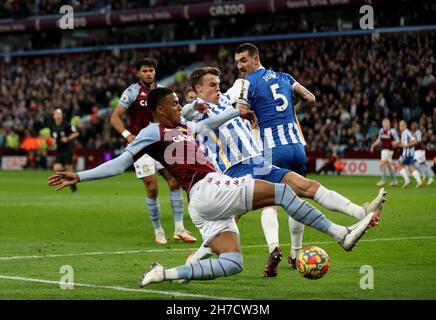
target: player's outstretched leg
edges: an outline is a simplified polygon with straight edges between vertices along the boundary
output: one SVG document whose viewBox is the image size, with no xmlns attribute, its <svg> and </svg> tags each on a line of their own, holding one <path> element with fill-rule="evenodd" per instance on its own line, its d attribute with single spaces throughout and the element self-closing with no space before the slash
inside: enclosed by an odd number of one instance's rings
<svg viewBox="0 0 436 320">
<path fill-rule="evenodd" d="M 386 199 L 385 198 L 386 193 L 384 189 L 381 189 L 375 199 L 361 206 L 353 203 L 347 198 L 335 191 L 326 188 L 314 180 L 307 179 L 293 172 L 289 172 L 282 178 L 281 183 L 286 184 L 292 188 L 298 196 L 303 197 L 310 198 L 327 209 L 334 211 L 340 212 L 360 220 L 366 217 L 368 213 L 381 211 L 381 210 Z M 372 223 L 375 224 L 376 220 Z"/>
<path fill-rule="evenodd" d="M 149 283 L 160 282 L 168 280 L 173 280 L 184 279 L 189 281 L 194 280 L 211 280 L 219 277 L 230 276 L 239 273 L 243 270 L 243 258 L 240 252 L 227 252 L 219 255 L 218 259 L 213 259 L 199 260 L 193 263 L 169 269 L 166 269 L 158 263 L 152 264 L 150 270 L 143 274 L 140 283 L 140 287 L 143 287 Z"/>
<path fill-rule="evenodd" d="M 347 227 L 335 224 L 329 220 L 317 209 L 305 201 L 301 200 L 290 187 L 284 184 L 273 184 L 260 180 L 255 180 L 253 199 L 253 209 L 261 208 L 270 205 L 272 201 L 274 204 L 282 206 L 290 216 L 299 222 L 316 229 L 333 237 L 345 251 L 349 251 L 354 247 L 357 242 L 363 235 L 369 226 L 371 221 L 375 214 L 375 212 L 370 213 L 357 223 L 349 227 Z"/>
<path fill-rule="evenodd" d="M 243 258 L 240 252 L 239 236 L 233 232 L 226 231 L 219 234 L 210 242 L 211 249 L 218 255 L 218 259 L 206 259 L 194 261 L 174 268 L 166 269 L 161 265 L 157 263 L 152 264 L 149 271 L 142 275 L 139 285 L 143 287 L 151 283 L 160 282 L 168 280 L 177 280 L 184 279 L 189 281 L 194 280 L 211 280 L 220 277 L 231 276 L 241 272 L 243 269 Z"/>
</svg>

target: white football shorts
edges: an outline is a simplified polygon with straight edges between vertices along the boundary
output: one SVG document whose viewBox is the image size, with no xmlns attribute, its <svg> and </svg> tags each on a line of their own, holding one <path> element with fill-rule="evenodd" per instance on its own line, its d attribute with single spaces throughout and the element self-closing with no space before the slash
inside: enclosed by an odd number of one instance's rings
<svg viewBox="0 0 436 320">
<path fill-rule="evenodd" d="M 388 149 L 383 149 L 381 152 L 381 159 L 382 161 L 386 161 L 390 163 L 392 163 L 393 151 Z"/>
<path fill-rule="evenodd" d="M 153 175 L 154 174 L 158 171 L 164 168 L 161 163 L 157 161 L 151 157 L 147 154 L 144 154 L 142 157 L 137 160 L 134 164 L 135 169 L 137 178 L 142 178 Z"/>
<path fill-rule="evenodd" d="M 253 195 L 254 187 L 254 181 L 252 177 L 248 175 L 240 178 L 232 178 L 220 173 L 209 173 L 206 177 L 196 183 L 190 190 L 190 200 L 188 208 L 189 213 L 194 224 L 199 230 L 203 239 L 203 243 L 207 245 L 215 236 L 225 231 L 230 231 L 239 234 L 239 231 L 234 219 L 234 216 L 243 214 L 252 210 Z"/>
<path fill-rule="evenodd" d="M 425 150 L 416 150 L 414 153 L 414 160 L 420 164 L 425 162 L 426 160 L 426 154 Z"/>
</svg>

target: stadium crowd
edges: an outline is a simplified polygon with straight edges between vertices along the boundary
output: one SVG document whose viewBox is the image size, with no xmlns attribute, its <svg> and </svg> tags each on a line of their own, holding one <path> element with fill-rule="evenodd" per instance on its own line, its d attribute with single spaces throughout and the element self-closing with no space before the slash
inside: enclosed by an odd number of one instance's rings
<svg viewBox="0 0 436 320">
<path fill-rule="evenodd" d="M 316 95 L 317 101 L 316 107 L 298 114 L 303 132 L 311 151 L 325 151 L 328 144 L 333 144 L 340 154 L 344 149 L 368 150 L 370 143 L 376 138 L 383 116 L 391 118 L 393 127 L 397 127 L 399 120 L 418 121 L 427 150 L 436 150 L 436 81 L 435 77 L 436 59 L 436 35 L 429 33 L 364 36 L 258 43 L 265 67 L 289 73 Z M 189 84 L 183 71 L 184 67 L 196 61 L 219 67 L 222 71 L 222 89 L 226 90 L 238 76 L 233 60 L 233 48 L 229 46 L 209 48 L 207 55 L 200 49 L 194 54 L 184 47 L 155 50 L 87 53 L 72 55 L 48 56 L 41 58 L 13 58 L 10 63 L 0 63 L 0 147 L 19 149 L 24 138 L 29 135 L 37 136 L 50 120 L 52 110 L 60 106 L 65 111 L 66 117 L 79 126 L 80 135 L 75 146 L 96 149 L 120 150 L 125 140 L 110 126 L 109 113 L 99 118 L 99 110 L 116 107 L 121 92 L 135 79 L 134 61 L 140 57 L 149 56 L 159 59 L 158 80 L 175 72 L 177 81 L 172 85 L 182 98 Z M 81 122 L 79 117 L 88 119 Z"/>
<path fill-rule="evenodd" d="M 136 0 L 134 1 L 122 0 L 43 0 L 6 0 L 0 2 L 0 18 L 23 18 L 31 16 L 40 15 L 59 14 L 59 8 L 63 5 L 71 5 L 76 12 L 90 12 L 94 11 L 102 13 L 111 11 L 126 10 L 149 7 L 158 6 L 178 5 L 182 4 L 204 2 L 201 0 L 184 0 L 180 1 L 160 0 Z"/>
</svg>

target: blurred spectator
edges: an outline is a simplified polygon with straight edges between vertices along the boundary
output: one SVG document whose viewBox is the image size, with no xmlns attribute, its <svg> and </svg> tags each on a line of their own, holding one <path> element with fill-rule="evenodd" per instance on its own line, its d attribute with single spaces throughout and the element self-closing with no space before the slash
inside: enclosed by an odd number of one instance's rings
<svg viewBox="0 0 436 320">
<path fill-rule="evenodd" d="M 16 150 L 18 150 L 20 146 L 20 138 L 18 134 L 13 130 L 11 130 L 6 136 L 6 147 L 9 148 Z"/>
<path fill-rule="evenodd" d="M 328 143 L 327 149 L 326 153 L 327 159 L 317 171 L 318 172 L 315 173 L 320 174 L 324 172 L 326 175 L 330 172 L 331 172 L 336 175 L 340 175 L 343 169 L 344 169 L 344 165 L 340 160 L 338 155 L 332 143 Z M 350 139 L 353 140 L 354 138 Z"/>
</svg>

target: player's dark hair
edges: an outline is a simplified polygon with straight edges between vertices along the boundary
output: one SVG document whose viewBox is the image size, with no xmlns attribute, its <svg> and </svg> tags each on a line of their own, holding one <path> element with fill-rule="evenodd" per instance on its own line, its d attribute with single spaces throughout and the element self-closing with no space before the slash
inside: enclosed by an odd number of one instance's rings
<svg viewBox="0 0 436 320">
<path fill-rule="evenodd" d="M 259 55 L 259 51 L 257 47 L 254 44 L 250 43 L 243 43 L 235 50 L 235 54 L 237 54 L 242 53 L 247 51 L 251 57 L 252 56 Z"/>
<path fill-rule="evenodd" d="M 158 105 L 160 105 L 163 99 L 167 96 L 173 93 L 174 93 L 174 91 L 168 88 L 162 87 L 158 87 L 158 88 L 151 90 L 148 95 L 147 100 L 147 106 L 153 111 L 155 111 Z"/>
<path fill-rule="evenodd" d="M 195 86 L 201 83 L 204 76 L 208 74 L 211 74 L 219 77 L 221 73 L 220 74 L 220 70 L 214 67 L 205 67 L 201 68 L 198 68 L 193 70 L 191 74 L 190 79 L 191 85 L 194 90 L 196 93 Z"/>
<path fill-rule="evenodd" d="M 155 69 L 156 71 L 157 67 L 157 62 L 155 59 L 151 58 L 145 58 L 138 60 L 135 65 L 137 71 L 139 71 L 143 65 L 144 66 L 151 67 Z"/>
</svg>

